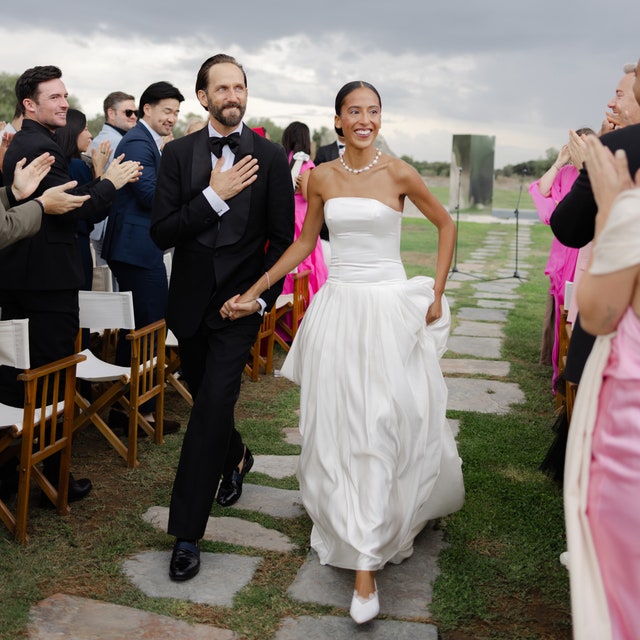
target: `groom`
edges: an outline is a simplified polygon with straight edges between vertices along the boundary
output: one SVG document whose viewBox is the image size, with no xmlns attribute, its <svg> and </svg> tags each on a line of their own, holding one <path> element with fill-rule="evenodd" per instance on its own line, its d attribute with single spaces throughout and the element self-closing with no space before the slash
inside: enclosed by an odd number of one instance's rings
<svg viewBox="0 0 640 640">
<path fill-rule="evenodd" d="M 199 540 L 203 536 L 214 498 L 223 506 L 231 505 L 240 497 L 243 479 L 254 461 L 234 425 L 234 409 L 240 390 L 241 378 L 251 346 L 255 341 L 264 311 L 270 309 L 281 290 L 283 281 L 276 283 L 255 302 L 255 313 L 232 322 L 220 316 L 221 304 L 256 281 L 275 262 L 292 241 L 294 229 L 294 201 L 289 166 L 283 149 L 258 135 L 242 123 L 247 101 L 246 75 L 241 65 L 229 55 L 218 54 L 203 62 L 196 80 L 197 99 L 209 114 L 208 127 L 166 145 L 159 170 L 152 214 L 151 237 L 162 250 L 175 246 L 170 284 L 167 323 L 178 338 L 182 371 L 193 394 L 194 404 L 186 431 L 171 500 L 168 533 L 176 537 L 170 564 L 170 577 L 177 581 L 189 580 L 200 571 Z"/>
</svg>

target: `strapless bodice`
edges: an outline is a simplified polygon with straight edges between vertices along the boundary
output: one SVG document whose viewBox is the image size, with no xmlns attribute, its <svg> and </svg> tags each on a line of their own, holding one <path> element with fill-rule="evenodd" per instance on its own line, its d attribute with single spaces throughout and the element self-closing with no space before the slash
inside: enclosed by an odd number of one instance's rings
<svg viewBox="0 0 640 640">
<path fill-rule="evenodd" d="M 375 199 L 356 197 L 339 197 L 326 200 L 324 208 L 325 220 L 330 231 L 331 247 L 331 261 L 329 271 L 329 281 L 347 283 L 378 283 L 388 281 L 406 280 L 406 276 L 400 257 L 401 213 Z"/>
</svg>

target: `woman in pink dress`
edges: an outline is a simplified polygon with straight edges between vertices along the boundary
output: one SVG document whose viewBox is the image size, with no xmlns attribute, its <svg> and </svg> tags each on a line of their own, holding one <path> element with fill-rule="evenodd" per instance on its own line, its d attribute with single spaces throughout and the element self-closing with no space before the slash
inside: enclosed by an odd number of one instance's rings
<svg viewBox="0 0 640 640">
<path fill-rule="evenodd" d="M 288 125 L 283 133 L 282 144 L 288 155 L 295 191 L 295 222 L 294 241 L 299 236 L 306 216 L 307 208 L 307 200 L 306 196 L 309 171 L 315 167 L 314 163 L 310 160 L 310 134 L 308 126 L 301 122 L 295 121 Z M 309 269 L 309 302 L 328 277 L 328 270 L 324 260 L 320 239 L 318 239 L 316 247 L 312 252 L 297 268 L 298 273 Z M 293 274 L 288 274 L 285 279 L 282 294 L 293 293 Z"/>
<path fill-rule="evenodd" d="M 633 185 L 624 151 L 617 151 L 615 157 L 591 135 L 587 141 L 587 166 L 598 209 L 592 258 L 577 292 L 582 327 L 597 338 L 581 379 L 568 439 L 565 478 L 565 506 L 574 634 L 575 639 L 627 640 L 640 639 L 640 430 L 640 176 Z"/>
<path fill-rule="evenodd" d="M 564 246 L 553 236 L 550 254 L 544 273 L 549 276 L 550 282 L 549 297 L 543 330 L 543 339 L 540 362 L 553 365 L 553 374 L 552 387 L 555 392 L 555 384 L 558 372 L 560 309 L 565 304 L 564 295 L 565 282 L 573 280 L 579 250 Z M 544 224 L 549 225 L 551 216 L 557 205 L 571 189 L 584 160 L 582 146 L 576 143 L 575 138 L 570 138 L 570 142 L 562 147 L 555 162 L 541 178 L 530 185 L 529 190 L 540 219 Z M 586 135 L 594 134 L 593 130 L 586 128 L 576 130 L 577 137 L 583 140 Z M 551 332 L 554 338 L 551 342 Z M 551 348 L 551 358 L 548 357 Z"/>
</svg>

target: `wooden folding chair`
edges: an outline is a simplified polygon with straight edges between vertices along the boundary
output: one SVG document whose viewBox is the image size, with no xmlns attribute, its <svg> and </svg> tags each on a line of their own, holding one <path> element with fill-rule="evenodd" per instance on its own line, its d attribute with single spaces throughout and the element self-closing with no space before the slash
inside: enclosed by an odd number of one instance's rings
<svg viewBox="0 0 640 640">
<path fill-rule="evenodd" d="M 178 347 L 178 342 L 176 336 L 168 329 L 165 342 L 166 348 L 166 382 L 172 386 L 187 403 L 191 408 L 193 405 L 193 397 L 189 390 L 177 375 L 180 368 L 180 361 Z"/>
<path fill-rule="evenodd" d="M 275 340 L 284 350 L 288 352 L 292 341 L 297 331 L 309 304 L 309 281 L 310 269 L 305 271 L 294 273 L 293 278 L 294 290 L 292 294 L 284 294 L 278 297 L 275 304 L 276 310 L 276 325 Z M 283 333 L 285 337 L 279 334 L 279 330 Z"/>
<path fill-rule="evenodd" d="M 137 453 L 138 424 L 158 444 L 163 444 L 163 435 L 165 368 L 165 343 L 166 325 L 163 319 L 140 329 L 131 331 L 125 338 L 131 342 L 131 361 L 128 367 L 111 364 L 97 357 L 88 349 L 81 352 L 87 360 L 78 367 L 77 379 L 100 385 L 100 395 L 90 403 L 78 390 L 75 395 L 75 403 L 79 410 L 74 422 L 74 431 L 92 423 L 126 462 L 128 467 L 138 466 Z M 132 296 L 131 292 L 105 292 L 79 291 L 80 327 L 105 330 L 114 328 L 131 329 L 135 326 Z M 127 445 L 122 442 L 99 414 L 118 403 L 127 411 L 129 418 Z M 156 397 L 155 426 L 151 425 L 139 412 L 140 404 Z"/>
<path fill-rule="evenodd" d="M 265 375 L 269 375 L 273 373 L 273 355 L 275 340 L 275 336 L 276 316 L 277 310 L 275 306 L 268 313 L 264 314 L 263 320 L 258 333 L 256 341 L 251 348 L 250 355 L 250 360 L 245 366 L 245 373 L 254 381 L 258 381 L 259 377 L 260 369 L 264 368 Z"/>
<path fill-rule="evenodd" d="M 18 492 L 14 515 L 6 503 L 0 500 L 0 519 L 20 543 L 27 541 L 27 520 L 30 489 L 32 478 L 56 508 L 60 515 L 68 515 L 68 486 L 76 378 L 76 367 L 85 357 L 77 354 L 29 371 L 28 319 L 0 321 L 0 363 L 25 370 L 18 378 L 25 384 L 24 405 L 21 409 L 0 404 L 0 461 L 7 460 L 18 454 L 19 459 Z M 37 465 L 55 454 L 60 454 L 60 467 L 57 490 Z M 58 425 L 58 419 L 62 415 L 62 426 Z M 19 452 L 13 452 L 19 446 Z"/>
</svg>

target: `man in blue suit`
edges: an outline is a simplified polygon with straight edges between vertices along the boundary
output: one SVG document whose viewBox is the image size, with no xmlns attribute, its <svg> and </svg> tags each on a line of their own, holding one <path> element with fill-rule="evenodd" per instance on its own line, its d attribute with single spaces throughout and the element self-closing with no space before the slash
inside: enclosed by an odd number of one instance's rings
<svg viewBox="0 0 640 640">
<path fill-rule="evenodd" d="M 140 96 L 137 124 L 126 133 L 116 148 L 115 157 L 124 154 L 128 160 L 137 160 L 144 168 L 138 183 L 128 185 L 118 193 L 110 211 L 104 239 L 102 254 L 116 278 L 120 291 L 132 291 L 136 326 L 140 328 L 165 317 L 168 297 L 168 285 L 162 250 L 157 247 L 150 237 L 151 213 L 163 145 L 177 121 L 183 96 L 177 88 L 167 82 L 156 82 L 148 87 Z M 129 342 L 120 339 L 116 356 L 116 363 L 125 366 L 130 362 Z M 113 428 L 126 430 L 128 421 L 125 413 L 114 410 L 110 413 L 109 424 Z M 164 420 L 164 434 L 175 432 L 180 427 L 176 421 Z M 149 403 L 140 408 L 145 418 L 153 422 L 153 404 Z"/>
</svg>

